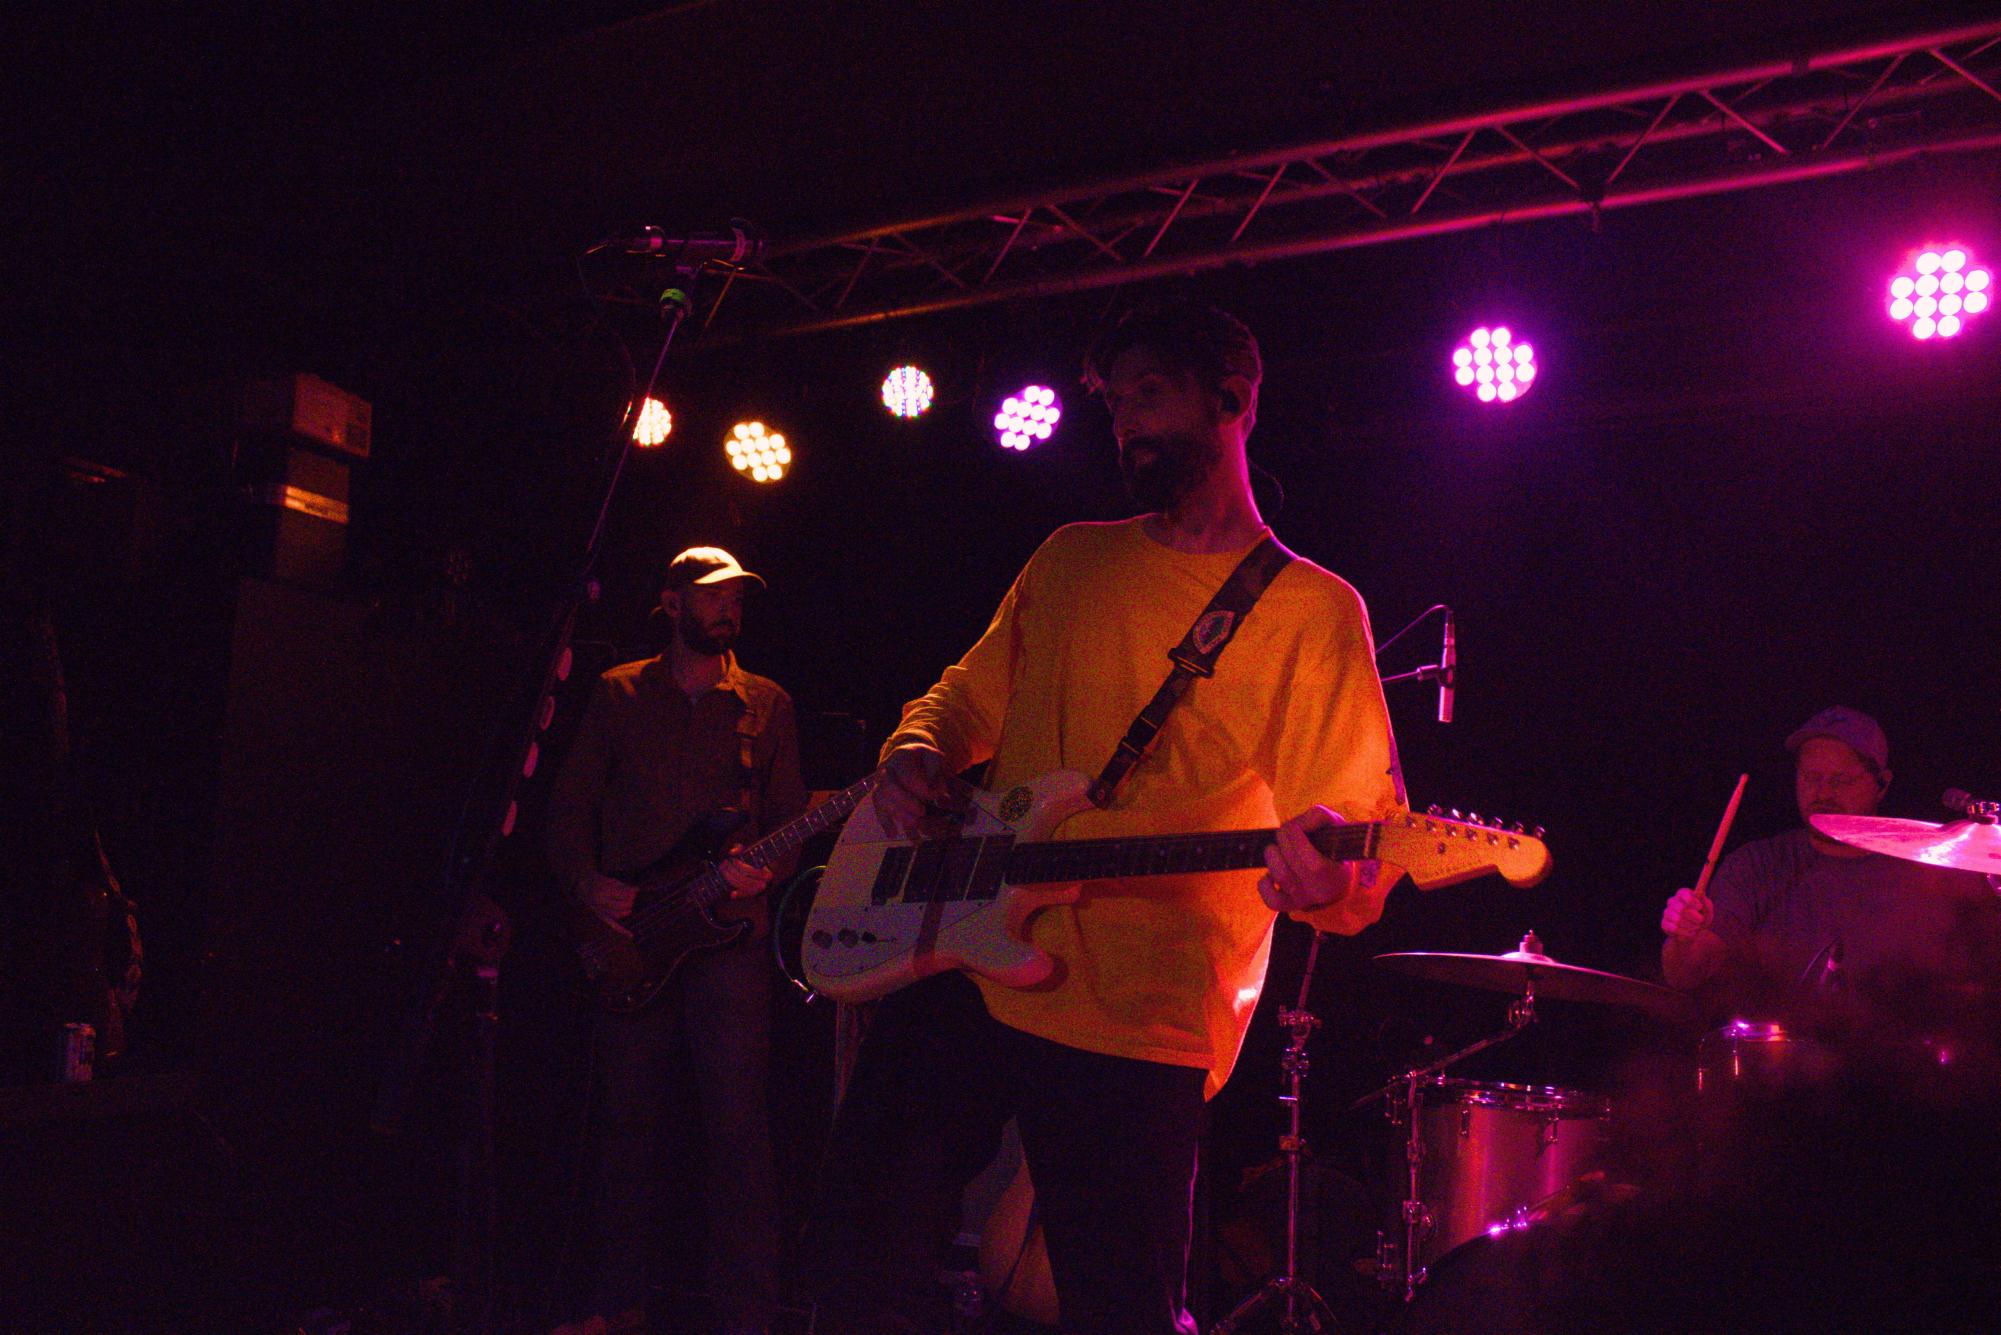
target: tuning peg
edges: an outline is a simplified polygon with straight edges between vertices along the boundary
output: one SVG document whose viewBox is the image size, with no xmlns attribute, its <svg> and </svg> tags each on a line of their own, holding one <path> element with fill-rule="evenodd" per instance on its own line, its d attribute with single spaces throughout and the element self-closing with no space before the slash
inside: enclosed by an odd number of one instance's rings
<svg viewBox="0 0 2001 1335">
<path fill-rule="evenodd" d="M 1507 827 L 1509 832 L 1517 834 L 1527 833 L 1523 822 L 1517 821 Z"/>
<path fill-rule="evenodd" d="M 1437 817 L 1443 815 L 1439 805 L 1434 803 L 1429 805 L 1426 810 L 1426 814 L 1433 817 Z"/>
<path fill-rule="evenodd" d="M 1449 811 L 1450 818 L 1455 821 L 1464 821 L 1465 817 L 1460 809 L 1454 808 Z"/>
<path fill-rule="evenodd" d="M 1545 828 L 1539 824 L 1532 827 L 1530 832 L 1535 839 L 1542 840 L 1545 835 Z"/>
<path fill-rule="evenodd" d="M 1482 817 L 1475 811 L 1469 811 L 1465 819 L 1470 823 L 1476 825 L 1482 824 Z"/>
</svg>

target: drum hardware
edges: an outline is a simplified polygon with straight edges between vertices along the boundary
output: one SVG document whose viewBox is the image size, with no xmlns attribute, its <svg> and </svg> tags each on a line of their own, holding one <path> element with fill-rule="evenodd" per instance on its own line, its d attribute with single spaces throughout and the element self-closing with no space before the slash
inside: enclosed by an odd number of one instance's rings
<svg viewBox="0 0 2001 1335">
<path fill-rule="evenodd" d="M 1425 1156 L 1421 1112 L 1423 1093 L 1445 1069 L 1473 1055 L 1515 1037 L 1535 1020 L 1535 980 L 1532 972 L 1521 973 L 1521 995 L 1509 1005 L 1506 1028 L 1433 1061 L 1401 1073 L 1382 1086 L 1349 1105 L 1350 1112 L 1382 1099 L 1392 1124 L 1405 1128 L 1406 1193 L 1401 1203 L 1402 1244 L 1378 1241 L 1378 1279 L 1387 1285 L 1400 1282 L 1405 1303 L 1412 1300 L 1427 1271 L 1416 1259 L 1433 1232 L 1436 1223 L 1421 1194 L 1421 1171 Z M 1541 942 L 1530 931 L 1522 940 L 1518 951 L 1541 953 Z M 1378 964 L 1400 957 L 1394 955 L 1376 956 Z"/>
<path fill-rule="evenodd" d="M 1402 1243 L 1378 1241 L 1378 1277 L 1386 1286 L 1399 1285 L 1408 1304 L 1428 1276 L 1431 1259 L 1520 1216 L 1584 1171 L 1599 1139 L 1595 1126 L 1610 1114 L 1605 1099 L 1568 1090 L 1444 1080 L 1440 1073 L 1471 1056 L 1513 1038 L 1535 1021 L 1537 997 L 1635 1007 L 1664 1018 L 1685 1018 L 1689 1002 L 1679 993 L 1639 980 L 1560 962 L 1546 955 L 1537 934 L 1530 930 L 1514 950 L 1498 956 L 1437 952 L 1399 952 L 1376 956 L 1376 964 L 1415 977 L 1513 994 L 1505 1028 L 1457 1051 L 1402 1073 L 1350 1106 L 1351 1111 L 1383 1099 L 1389 1119 L 1405 1133 L 1405 1167 L 1400 1216 Z M 1453 1192 L 1449 1166 L 1427 1181 L 1426 1162 L 1435 1153 L 1457 1153 L 1453 1140 L 1467 1141 L 1464 1156 L 1478 1172 L 1467 1179 L 1476 1189 L 1468 1200 Z M 1570 1139 L 1580 1152 L 1574 1163 L 1567 1148 L 1552 1158 L 1566 1120 L 1594 1128 Z M 1426 1133 L 1443 1134 L 1438 1117 L 1427 1117 L 1427 1108 L 1444 1111 L 1453 1137 L 1428 1146 Z M 1531 1126 L 1535 1131 L 1525 1144 L 1508 1134 Z M 1496 1207 L 1489 1195 L 1513 1196 Z"/>
<path fill-rule="evenodd" d="M 1515 994 L 1531 992 L 1547 999 L 1637 1007 L 1662 1019 L 1683 1019 L 1691 1009 L 1685 995 L 1662 986 L 1621 975 L 1560 962 L 1542 953 L 1541 944 L 1532 932 L 1525 936 L 1516 950 L 1497 956 L 1443 952 L 1401 952 L 1376 956 L 1375 962 L 1389 969 L 1423 979 Z"/>
<path fill-rule="evenodd" d="M 1739 1018 L 1703 1036 L 1697 1048 L 1697 1092 L 1706 1095 L 1767 1096 L 1827 1083 L 1839 1066 L 1834 1051 L 1778 1022 L 1749 1020 Z"/>
<path fill-rule="evenodd" d="M 1310 1065 L 1306 1050 L 1312 1032 L 1321 1023 L 1307 1005 L 1323 934 L 1314 932 L 1294 1007 L 1280 1009 L 1278 1019 L 1289 1035 L 1280 1063 L 1286 1082 L 1278 1099 L 1289 1120 L 1278 1144 L 1288 1171 L 1284 1271 L 1273 1277 L 1211 1328 L 1211 1335 L 1231 1335 L 1242 1323 L 1270 1304 L 1283 1304 L 1277 1329 L 1287 1335 L 1302 1331 L 1332 1331 L 1337 1327 L 1333 1311 L 1316 1290 L 1298 1275 L 1301 1163 L 1308 1147 L 1303 1131 L 1303 1082 Z"/>
<path fill-rule="evenodd" d="M 1940 803 L 1950 810 L 1972 819 L 1983 820 L 1991 823 L 2001 819 L 2001 801 L 1978 798 L 1966 790 L 1957 788 L 1946 789 Z"/>
<path fill-rule="evenodd" d="M 1936 867 L 2001 875 L 2001 804 L 1966 800 L 1968 818 L 1946 824 L 1899 818 L 1836 814 L 1813 814 L 1810 824 L 1826 836 L 1858 848 Z"/>
<path fill-rule="evenodd" d="M 1605 1143 L 1611 1104 L 1602 1096 L 1555 1087 L 1449 1080 L 1433 1081 L 1420 1102 L 1421 1140 L 1425 1150 L 1418 1184 L 1432 1228 L 1415 1253 L 1416 1266 L 1426 1269 L 1476 1237 L 1508 1231 L 1510 1220 L 1523 1221 L 1528 1210 L 1560 1193 L 1596 1167 Z"/>
</svg>

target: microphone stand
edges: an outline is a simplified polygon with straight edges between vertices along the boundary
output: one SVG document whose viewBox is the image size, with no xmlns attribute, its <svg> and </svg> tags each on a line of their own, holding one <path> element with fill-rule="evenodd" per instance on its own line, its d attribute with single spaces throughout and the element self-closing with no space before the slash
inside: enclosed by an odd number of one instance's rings
<svg viewBox="0 0 2001 1335">
<path fill-rule="evenodd" d="M 1409 671 L 1380 678 L 1381 684 L 1386 686 L 1407 681 L 1422 682 L 1449 680 L 1449 671 L 1443 663 L 1426 665 Z"/>
<path fill-rule="evenodd" d="M 1278 1021 L 1290 1035 L 1279 1062 L 1286 1081 L 1278 1099 L 1288 1118 L 1278 1146 L 1287 1164 L 1287 1201 L 1284 1268 L 1211 1328 L 1211 1335 L 1233 1335 L 1241 1325 L 1269 1306 L 1282 1305 L 1277 1326 L 1282 1335 L 1336 1330 L 1338 1322 L 1327 1301 L 1299 1273 L 1299 1246 L 1302 1161 L 1308 1150 L 1303 1124 L 1305 1090 L 1303 1081 L 1311 1068 L 1307 1050 L 1312 1031 L 1322 1023 L 1307 1006 L 1324 934 L 1315 930 L 1294 1007 L 1279 1009 Z M 1451 668 L 1443 662 L 1381 679 L 1383 685 L 1404 681 L 1450 680 Z M 1378 647 L 1377 657 L 1434 613 L 1444 612 L 1449 621 L 1452 609 L 1440 603 L 1429 608 Z M 1401 1077 L 1412 1099 L 1422 1087 L 1417 1073 Z M 1508 1037 L 1533 1016 L 1531 999 L 1522 1018 L 1514 1022 Z M 1395 1086 L 1395 1082 L 1369 1098 L 1379 1097 Z"/>
<path fill-rule="evenodd" d="M 1438 722 L 1448 723 L 1452 722 L 1453 694 L 1456 687 L 1456 640 L 1453 609 L 1447 604 L 1437 604 L 1427 609 L 1384 642 L 1377 650 L 1377 658 L 1419 625 L 1436 613 L 1444 613 L 1444 634 L 1440 661 L 1398 674 L 1379 678 L 1382 686 L 1403 682 L 1438 682 L 1440 689 Z"/>
<path fill-rule="evenodd" d="M 580 573 L 552 613 L 535 663 L 534 690 L 520 692 L 489 739 L 487 754 L 470 783 L 444 875 L 444 901 L 455 906 L 452 928 L 443 933 L 419 976 L 425 981 L 385 1059 L 370 1126 L 383 1136 L 400 1135 L 446 1001 L 460 980 L 469 980 L 472 997 L 472 1035 L 456 1169 L 450 1330 L 468 1335 L 491 1335 L 494 1330 L 498 1183 L 495 1125 L 495 1076 L 500 966 L 511 938 L 507 915 L 485 891 L 500 844 L 515 828 L 521 783 L 535 772 L 539 759 L 538 739 L 553 717 L 555 688 L 568 677 L 573 663 L 572 638 L 581 604 L 596 597 L 594 571 L 611 507 L 633 444 L 632 427 L 656 384 L 668 350 L 692 303 L 686 292 L 671 287 L 660 298 L 666 329 L 647 384 L 631 401 L 619 428 L 620 440 L 583 553 Z"/>
</svg>

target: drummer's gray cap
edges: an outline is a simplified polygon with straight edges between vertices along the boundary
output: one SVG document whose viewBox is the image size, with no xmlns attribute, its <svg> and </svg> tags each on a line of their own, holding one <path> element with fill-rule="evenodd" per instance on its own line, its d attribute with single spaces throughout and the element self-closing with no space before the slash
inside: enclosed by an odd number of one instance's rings
<svg viewBox="0 0 2001 1335">
<path fill-rule="evenodd" d="M 1815 715 L 1786 739 L 1786 750 L 1795 753 L 1810 739 L 1824 737 L 1843 742 L 1879 771 L 1888 768 L 1888 744 L 1886 734 L 1873 718 L 1856 710 L 1835 705 Z"/>
</svg>

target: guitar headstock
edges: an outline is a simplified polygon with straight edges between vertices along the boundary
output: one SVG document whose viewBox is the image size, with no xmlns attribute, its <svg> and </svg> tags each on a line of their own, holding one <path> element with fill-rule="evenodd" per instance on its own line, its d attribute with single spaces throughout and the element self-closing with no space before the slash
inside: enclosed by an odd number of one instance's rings
<svg viewBox="0 0 2001 1335">
<path fill-rule="evenodd" d="M 1543 828 L 1484 822 L 1477 813 L 1445 812 L 1434 806 L 1424 813 L 1410 812 L 1384 818 L 1379 824 L 1376 856 L 1403 868 L 1420 888 L 1431 889 L 1451 885 L 1494 871 L 1516 886 L 1532 886 L 1548 876 L 1553 860 L 1542 838 Z"/>
</svg>

